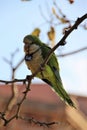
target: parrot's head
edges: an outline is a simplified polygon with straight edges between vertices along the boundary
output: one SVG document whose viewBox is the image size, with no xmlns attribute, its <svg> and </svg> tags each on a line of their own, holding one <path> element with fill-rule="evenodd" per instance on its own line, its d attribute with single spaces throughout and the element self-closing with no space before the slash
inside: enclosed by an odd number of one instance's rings
<svg viewBox="0 0 87 130">
<path fill-rule="evenodd" d="M 26 35 L 28 36 L 25 36 L 23 40 L 24 44 L 24 50 L 25 54 L 29 54 L 33 53 L 38 49 L 40 48 L 41 44 L 41 42 L 38 37 L 30 35 Z"/>
<path fill-rule="evenodd" d="M 32 71 L 33 74 L 37 69 L 39 66 L 40 68 L 40 64 L 41 64 L 43 60 L 42 55 L 42 49 L 41 51 L 42 44 L 40 40 L 39 41 L 38 37 L 30 35 L 26 35 L 28 36 L 25 36 L 23 42 L 24 42 L 24 46 L 25 58 L 24 58 L 28 68 Z"/>
</svg>

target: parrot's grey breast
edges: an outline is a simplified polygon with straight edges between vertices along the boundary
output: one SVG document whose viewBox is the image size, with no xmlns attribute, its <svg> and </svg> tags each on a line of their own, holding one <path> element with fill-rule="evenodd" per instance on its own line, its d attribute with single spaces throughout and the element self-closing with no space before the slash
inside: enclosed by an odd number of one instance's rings
<svg viewBox="0 0 87 130">
<path fill-rule="evenodd" d="M 27 67 L 32 71 L 33 74 L 41 65 L 43 61 L 42 52 L 40 46 L 35 44 L 32 44 L 29 49 L 29 54 L 33 54 L 30 60 L 28 61 L 26 60 Z M 39 51 L 36 51 L 37 50 Z M 35 52 L 35 53 L 34 54 L 34 52 Z"/>
</svg>

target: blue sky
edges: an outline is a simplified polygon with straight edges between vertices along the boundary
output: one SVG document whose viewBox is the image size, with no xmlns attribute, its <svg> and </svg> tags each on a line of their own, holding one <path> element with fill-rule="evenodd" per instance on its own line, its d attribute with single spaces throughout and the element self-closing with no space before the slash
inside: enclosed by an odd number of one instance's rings
<svg viewBox="0 0 87 130">
<path fill-rule="evenodd" d="M 14 66 L 17 64 L 20 59 L 24 56 L 23 47 L 23 37 L 28 34 L 32 32 L 34 28 L 39 27 L 41 27 L 40 28 L 42 32 L 40 38 L 42 41 L 47 42 L 47 38 L 46 33 L 49 29 L 49 24 L 46 24 L 45 21 L 41 15 L 39 7 L 40 5 L 45 16 L 49 19 L 48 11 L 47 6 L 48 5 L 51 12 L 51 10 L 53 6 L 53 4 L 52 0 L 48 0 L 50 1 L 48 3 L 47 0 L 33 0 L 29 2 L 22 2 L 19 0 L 13 0 L 15 1 L 9 0 L 1 0 L 0 3 L 0 53 L 0 79 L 8 80 L 11 76 L 10 66 L 3 61 L 3 57 L 4 57 L 10 60 L 10 54 L 14 52 L 19 47 L 19 51 L 16 55 L 14 59 Z M 64 58 L 59 58 L 60 70 L 60 71 L 64 86 L 68 92 L 72 93 L 76 93 L 81 94 L 87 96 L 87 51 L 85 51 L 72 56 L 71 56 Z M 72 20 L 76 20 L 79 16 L 80 17 L 86 13 L 87 13 L 87 1 L 79 1 L 75 0 L 74 4 L 70 5 L 67 0 L 56 0 L 58 4 L 58 5 L 67 16 L 67 17 Z M 65 52 L 69 52 L 82 47 L 87 46 L 87 31 L 84 31 L 84 29 L 80 27 L 76 30 L 68 37 L 66 46 L 62 47 L 64 53 Z M 24 62 L 17 71 L 15 76 L 17 77 L 15 78 L 24 78 L 31 72 L 27 70 L 26 64 L 25 66 Z M 61 26 L 56 27 L 56 42 L 58 42 L 62 37 L 62 30 L 63 26 L 59 25 Z M 32 82 L 39 82 L 41 81 L 36 79 Z M 87 23 L 86 19 L 82 24 Z"/>
</svg>

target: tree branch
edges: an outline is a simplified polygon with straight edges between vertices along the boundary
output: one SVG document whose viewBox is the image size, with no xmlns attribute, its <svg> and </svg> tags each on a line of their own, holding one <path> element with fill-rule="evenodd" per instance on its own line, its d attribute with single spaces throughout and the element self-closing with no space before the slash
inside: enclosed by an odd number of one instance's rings
<svg viewBox="0 0 87 130">
<path fill-rule="evenodd" d="M 77 19 L 75 23 L 69 30 L 65 32 L 65 34 L 62 38 L 51 50 L 48 54 L 45 60 L 44 61 L 43 66 L 47 63 L 50 57 L 55 50 L 60 46 L 66 45 L 65 44 L 66 42 L 65 41 L 66 39 L 70 34 L 73 30 L 77 29 L 77 28 L 81 22 L 82 22 L 87 18 L 87 14 L 84 15 L 80 18 Z"/>
<path fill-rule="evenodd" d="M 56 124 L 57 124 L 57 125 L 62 123 L 58 122 L 54 122 L 56 121 L 50 122 L 43 122 L 36 120 L 33 118 L 27 118 L 19 116 L 19 119 L 25 120 L 29 122 L 29 123 L 33 123 L 39 125 L 40 126 L 44 126 L 49 127 Z"/>
<path fill-rule="evenodd" d="M 58 57 L 64 57 L 69 56 L 74 54 L 79 53 L 83 51 L 87 50 L 87 47 L 82 47 L 84 48 L 81 48 L 77 50 L 70 52 L 62 54 L 59 54 Z"/>
</svg>

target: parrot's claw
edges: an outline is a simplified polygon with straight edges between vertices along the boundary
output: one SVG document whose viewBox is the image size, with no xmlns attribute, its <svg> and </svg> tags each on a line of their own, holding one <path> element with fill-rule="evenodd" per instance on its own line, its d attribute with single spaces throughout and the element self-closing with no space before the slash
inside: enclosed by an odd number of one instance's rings
<svg viewBox="0 0 87 130">
<path fill-rule="evenodd" d="M 27 75 L 26 77 L 26 81 L 27 79 L 28 81 L 32 79 L 32 75 Z"/>
</svg>

